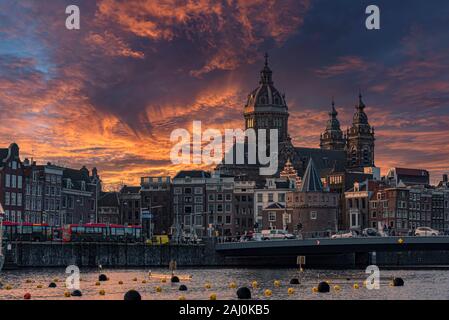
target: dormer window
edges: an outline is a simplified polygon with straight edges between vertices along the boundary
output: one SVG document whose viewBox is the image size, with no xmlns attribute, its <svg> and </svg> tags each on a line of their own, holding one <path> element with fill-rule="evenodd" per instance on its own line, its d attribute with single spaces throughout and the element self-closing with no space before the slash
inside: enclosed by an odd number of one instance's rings
<svg viewBox="0 0 449 320">
<path fill-rule="evenodd" d="M 81 184 L 81 189 L 82 191 L 86 191 L 86 185 L 85 181 L 82 181 Z"/>
</svg>

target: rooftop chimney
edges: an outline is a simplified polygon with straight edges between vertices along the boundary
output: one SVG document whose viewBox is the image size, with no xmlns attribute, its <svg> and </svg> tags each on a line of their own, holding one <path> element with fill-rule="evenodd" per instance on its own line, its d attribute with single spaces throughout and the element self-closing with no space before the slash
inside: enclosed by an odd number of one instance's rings
<svg viewBox="0 0 449 320">
<path fill-rule="evenodd" d="M 443 174 L 443 182 L 447 183 L 448 181 L 448 174 Z"/>
</svg>

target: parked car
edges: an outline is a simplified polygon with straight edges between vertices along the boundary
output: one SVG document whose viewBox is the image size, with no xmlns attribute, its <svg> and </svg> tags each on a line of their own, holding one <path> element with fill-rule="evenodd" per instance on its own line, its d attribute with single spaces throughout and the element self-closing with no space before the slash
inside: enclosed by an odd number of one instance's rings
<svg viewBox="0 0 449 320">
<path fill-rule="evenodd" d="M 295 235 L 291 234 L 284 230 L 280 230 L 274 229 L 276 230 L 262 230 L 262 240 L 277 240 L 294 239 L 296 238 Z"/>
<path fill-rule="evenodd" d="M 353 238 L 358 236 L 357 232 L 353 231 L 339 231 L 339 232 L 331 236 L 331 239 L 344 239 Z"/>
<path fill-rule="evenodd" d="M 252 232 L 248 232 L 240 237 L 239 242 L 257 241 L 262 241 L 262 234 L 260 233 Z"/>
<path fill-rule="evenodd" d="M 439 231 L 433 229 L 428 227 L 418 227 L 415 231 L 415 236 L 437 236 L 439 235 Z"/>
<path fill-rule="evenodd" d="M 382 236 L 380 232 L 373 228 L 367 228 L 362 231 L 362 236 L 365 237 L 380 237 Z"/>
</svg>

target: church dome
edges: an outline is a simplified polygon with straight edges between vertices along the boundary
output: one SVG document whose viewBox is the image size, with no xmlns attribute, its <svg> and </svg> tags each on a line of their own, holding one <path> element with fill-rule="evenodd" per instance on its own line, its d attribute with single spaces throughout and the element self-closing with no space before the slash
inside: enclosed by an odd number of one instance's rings
<svg viewBox="0 0 449 320">
<path fill-rule="evenodd" d="M 245 108 L 245 113 L 249 113 L 257 111 L 273 111 L 282 112 L 287 111 L 288 108 L 285 100 L 285 96 L 278 91 L 274 86 L 274 83 L 272 79 L 272 71 L 268 65 L 268 55 L 265 55 L 265 65 L 261 72 L 261 78 L 259 83 L 259 87 L 254 90 L 248 95 L 248 99 Z"/>
</svg>

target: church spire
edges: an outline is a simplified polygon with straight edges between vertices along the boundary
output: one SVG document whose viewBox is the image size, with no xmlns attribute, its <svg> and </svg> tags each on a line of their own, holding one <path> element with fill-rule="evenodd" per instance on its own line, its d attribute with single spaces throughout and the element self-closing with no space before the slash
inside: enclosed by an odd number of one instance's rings
<svg viewBox="0 0 449 320">
<path fill-rule="evenodd" d="M 353 124 L 356 125 L 368 125 L 368 118 L 364 110 L 366 107 L 366 105 L 364 103 L 362 98 L 363 98 L 361 91 L 359 93 L 359 98 L 358 105 L 355 106 L 356 111 L 353 118 Z"/>
<path fill-rule="evenodd" d="M 338 113 L 335 108 L 335 101 L 333 96 L 332 99 L 332 109 L 330 113 L 328 114 L 330 115 L 332 119 L 336 119 L 336 118 L 338 115 Z"/>
<path fill-rule="evenodd" d="M 320 145 L 322 149 L 333 150 L 344 150 L 345 142 L 343 138 L 343 134 L 340 127 L 340 123 L 337 117 L 338 113 L 335 107 L 335 101 L 333 96 L 332 101 L 332 105 L 331 110 L 329 113 L 329 118 L 327 122 L 326 128 L 324 132 L 321 136 Z"/>
<path fill-rule="evenodd" d="M 362 110 L 366 107 L 362 99 L 363 98 L 361 90 L 359 90 L 359 101 L 358 108 Z"/>
<path fill-rule="evenodd" d="M 272 71 L 269 66 L 269 57 L 268 53 L 265 53 L 265 62 L 264 67 L 261 72 L 261 77 L 260 84 L 265 85 L 272 85 L 274 84 L 272 78 Z"/>
</svg>

